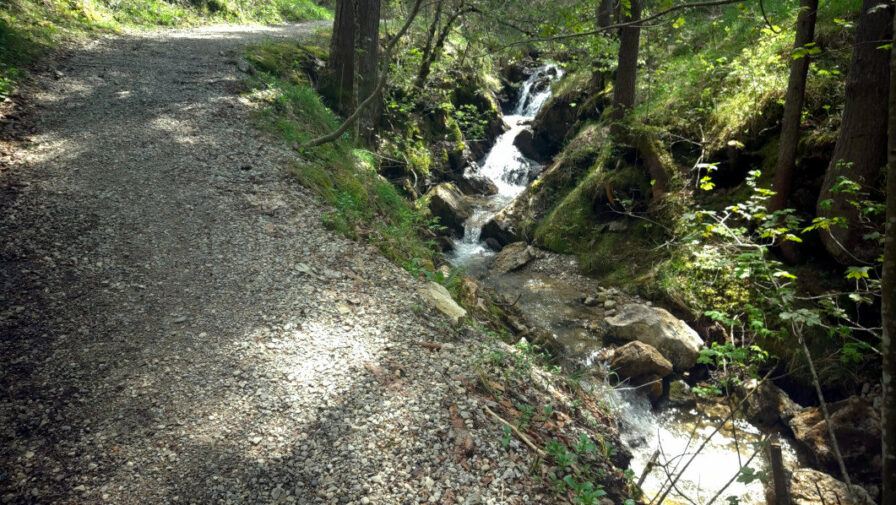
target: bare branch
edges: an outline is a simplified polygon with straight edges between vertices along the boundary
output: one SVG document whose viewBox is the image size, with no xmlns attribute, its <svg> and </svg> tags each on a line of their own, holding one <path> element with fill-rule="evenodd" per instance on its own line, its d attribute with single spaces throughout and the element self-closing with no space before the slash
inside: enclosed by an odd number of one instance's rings
<svg viewBox="0 0 896 505">
<path fill-rule="evenodd" d="M 643 24 L 676 11 L 691 8 L 711 7 L 745 2 L 751 0 L 712 0 L 710 1 L 696 2 L 677 5 L 661 11 L 655 14 L 646 17 L 631 21 L 612 25 L 585 32 L 570 34 L 566 34 L 549 37 L 535 38 L 520 41 L 510 44 L 505 47 L 511 47 L 519 45 L 542 42 L 551 42 L 595 35 L 621 28 L 632 26 L 649 27 Z"/>
</svg>

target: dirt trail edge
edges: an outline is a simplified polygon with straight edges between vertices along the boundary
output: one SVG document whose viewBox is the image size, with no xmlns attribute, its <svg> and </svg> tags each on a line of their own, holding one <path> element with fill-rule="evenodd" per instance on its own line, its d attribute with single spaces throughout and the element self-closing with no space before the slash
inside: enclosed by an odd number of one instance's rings
<svg viewBox="0 0 896 505">
<path fill-rule="evenodd" d="M 465 383 L 476 355 L 415 293 L 420 283 L 364 246 L 333 235 L 321 225 L 322 208 L 287 173 L 289 152 L 253 128 L 249 106 L 238 96 L 241 78 L 231 55 L 243 45 L 269 38 L 300 36 L 313 25 L 281 27 L 217 27 L 121 36 L 98 40 L 76 50 L 45 76 L 26 116 L 34 124 L 35 136 L 0 181 L 0 503 L 314 503 L 351 504 L 436 503 L 451 504 L 545 503 L 551 499 L 535 494 L 527 475 L 528 453 L 514 439 L 507 450 L 500 445 L 501 427 L 486 415 Z M 471 452 L 460 456 L 455 452 L 457 424 L 472 436 Z"/>
</svg>

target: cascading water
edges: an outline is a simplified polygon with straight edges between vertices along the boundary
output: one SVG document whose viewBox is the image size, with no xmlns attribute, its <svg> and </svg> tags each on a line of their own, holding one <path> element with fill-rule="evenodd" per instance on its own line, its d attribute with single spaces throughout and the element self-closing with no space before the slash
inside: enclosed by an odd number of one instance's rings
<svg viewBox="0 0 896 505">
<path fill-rule="evenodd" d="M 523 191 L 528 183 L 532 172 L 539 167 L 538 163 L 525 157 L 514 144 L 514 140 L 525 128 L 527 122 L 532 120 L 551 95 L 550 83 L 562 77 L 563 71 L 555 65 L 545 65 L 534 72 L 521 87 L 520 96 L 514 108 L 513 114 L 503 117 L 510 128 L 497 139 L 496 143 L 481 162 L 480 173 L 493 181 L 498 190 L 497 194 L 477 200 L 474 215 L 465 223 L 465 235 L 459 240 L 455 241 L 455 250 L 451 258 L 452 262 L 457 265 L 466 265 L 472 260 L 493 254 L 480 241 L 481 226 L 491 217 Z"/>
<path fill-rule="evenodd" d="M 480 173 L 491 179 L 499 189 L 496 195 L 474 199 L 474 215 L 466 222 L 464 238 L 455 241 L 452 263 L 466 266 L 472 271 L 484 271 L 484 262 L 494 253 L 480 242 L 481 226 L 524 190 L 538 164 L 524 156 L 514 145 L 514 140 L 551 96 L 550 83 L 562 76 L 561 70 L 554 65 L 547 65 L 534 72 L 522 86 L 519 99 L 510 115 L 504 117 L 510 129 L 500 137 L 481 163 Z M 596 391 L 612 408 L 620 425 L 622 437 L 633 453 L 632 468 L 639 477 L 655 450 L 661 450 L 660 460 L 668 463 L 668 471 L 682 467 L 720 420 L 706 417 L 695 410 L 668 409 L 655 412 L 645 398 L 632 392 L 596 383 Z M 568 358 L 585 366 L 602 366 L 592 360 L 598 346 L 587 339 L 577 339 L 576 332 L 563 327 L 581 307 L 580 293 L 570 286 L 554 279 L 540 277 L 536 274 L 514 273 L 490 279 L 500 292 L 520 294 L 517 306 L 539 324 L 550 329 L 573 355 Z M 685 471 L 664 503 L 706 503 L 738 470 L 754 449 L 752 445 L 761 438 L 760 430 L 743 421 L 736 421 L 714 436 Z M 758 481 L 748 484 L 735 481 L 715 502 L 724 503 L 727 496 L 738 496 L 743 504 L 757 505 L 765 502 L 762 484 Z M 663 468 L 656 467 L 645 478 L 642 487 L 649 499 L 656 495 L 669 481 Z M 796 466 L 795 450 L 784 442 L 784 453 L 788 468 Z"/>
</svg>

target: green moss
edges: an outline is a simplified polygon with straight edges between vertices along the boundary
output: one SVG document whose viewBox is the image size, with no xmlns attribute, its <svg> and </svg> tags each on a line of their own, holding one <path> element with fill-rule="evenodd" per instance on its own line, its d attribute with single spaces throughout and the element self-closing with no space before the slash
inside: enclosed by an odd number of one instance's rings
<svg viewBox="0 0 896 505">
<path fill-rule="evenodd" d="M 296 84 L 306 84 L 310 82 L 311 74 L 320 62 L 325 62 L 328 58 L 328 51 L 321 47 L 296 43 L 271 43 L 248 47 L 245 52 L 246 59 L 260 70 L 275 75 L 281 79 L 288 80 Z"/>
</svg>

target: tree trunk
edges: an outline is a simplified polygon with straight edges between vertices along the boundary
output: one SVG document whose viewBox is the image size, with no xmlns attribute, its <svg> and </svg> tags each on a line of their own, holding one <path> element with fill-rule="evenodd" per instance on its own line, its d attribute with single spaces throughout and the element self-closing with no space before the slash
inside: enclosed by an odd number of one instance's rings
<svg viewBox="0 0 896 505">
<path fill-rule="evenodd" d="M 365 101 L 377 88 L 378 77 L 379 35 L 381 0 L 358 0 L 359 27 L 358 48 L 358 101 Z M 361 137 L 370 145 L 374 144 L 380 116 L 382 111 L 381 101 L 378 97 L 374 103 L 365 108 L 359 121 Z"/>
<path fill-rule="evenodd" d="M 773 190 L 777 193 L 769 201 L 769 211 L 783 210 L 790 195 L 799 136 L 799 132 L 808 71 L 811 57 L 806 53 L 802 57 L 792 60 L 785 102 Z M 794 47 L 795 51 L 805 47 L 813 41 L 819 0 L 800 0 L 800 10 L 797 21 Z"/>
<path fill-rule="evenodd" d="M 634 25 L 620 28 L 620 45 L 618 55 L 618 62 L 614 87 L 613 102 L 613 121 L 621 121 L 634 105 L 639 47 L 640 26 Z M 620 22 L 639 21 L 641 13 L 640 0 L 630 0 L 630 15 L 627 19 L 624 14 L 620 14 Z"/>
<path fill-rule="evenodd" d="M 894 391 L 893 379 L 896 374 L 896 348 L 893 344 L 893 339 L 896 335 L 896 51 L 891 51 L 890 66 L 889 127 L 889 163 L 887 173 L 887 203 L 884 254 L 881 295 L 882 301 L 882 325 L 883 329 L 882 350 L 883 357 L 882 374 L 882 387 L 883 391 L 881 420 L 883 433 L 882 440 L 882 505 L 896 505 L 896 395 Z M 892 21 L 896 30 L 896 15 Z"/>
<path fill-rule="evenodd" d="M 330 47 L 329 66 L 330 81 L 326 94 L 330 96 L 335 110 L 344 115 L 351 113 L 354 109 L 355 99 L 354 91 L 355 61 L 355 38 L 356 0 L 336 0 L 333 30 Z"/>
<path fill-rule="evenodd" d="M 597 25 L 598 28 L 603 28 L 611 25 L 614 6 L 614 0 L 598 0 L 595 13 Z"/>
<path fill-rule="evenodd" d="M 447 19 L 438 36 L 427 54 L 425 54 L 415 83 L 418 88 L 423 87 L 430 73 L 432 65 L 440 56 L 449 35 L 456 21 L 462 16 L 467 13 L 472 12 L 471 8 L 464 8 L 463 3 L 458 6 L 458 10 Z"/>
<path fill-rule="evenodd" d="M 829 218 L 837 217 L 845 220 L 846 227 L 832 226 L 829 231 L 822 231 L 821 238 L 829 254 L 841 264 L 854 264 L 858 261 L 870 262 L 880 253 L 875 243 L 861 239 L 864 232 L 857 209 L 848 201 L 856 199 L 846 194 L 831 192 L 841 175 L 861 185 L 864 191 L 877 187 L 887 154 L 887 109 L 881 105 L 887 103 L 889 90 L 889 50 L 877 49 L 892 38 L 892 2 L 888 0 L 885 8 L 877 8 L 883 0 L 863 0 L 861 17 L 858 22 L 852 58 L 847 78 L 845 101 L 840 130 L 831 163 L 826 173 L 818 201 L 817 215 Z"/>
<path fill-rule="evenodd" d="M 422 89 L 429 72 L 429 68 L 428 61 L 434 45 L 444 3 L 444 0 L 438 0 L 435 13 L 433 19 L 428 31 L 426 43 L 421 60 L 421 65 L 415 80 L 415 86 Z"/>
</svg>

